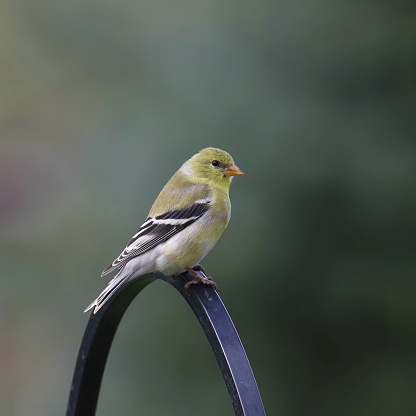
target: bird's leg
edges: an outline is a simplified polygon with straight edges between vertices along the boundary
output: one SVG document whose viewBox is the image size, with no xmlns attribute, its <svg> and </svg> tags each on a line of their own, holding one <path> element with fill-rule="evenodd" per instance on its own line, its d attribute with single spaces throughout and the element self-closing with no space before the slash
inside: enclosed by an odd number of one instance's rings
<svg viewBox="0 0 416 416">
<path fill-rule="evenodd" d="M 203 277 L 200 275 L 194 270 L 188 267 L 185 269 L 196 279 L 187 282 L 184 287 L 185 291 L 187 292 L 187 291 L 190 286 L 191 285 L 201 283 L 211 286 L 218 292 L 218 287 L 216 283 L 209 277 Z"/>
<path fill-rule="evenodd" d="M 206 275 L 208 274 L 206 272 L 202 265 L 198 264 L 193 267 L 192 266 L 192 270 L 197 271 L 202 271 L 205 276 L 205 278 L 211 281 L 213 280 L 212 277 Z"/>
<path fill-rule="evenodd" d="M 202 271 L 206 277 L 206 272 L 202 265 L 198 264 L 196 264 L 193 268 L 192 266 L 192 270 L 197 271 Z"/>
</svg>

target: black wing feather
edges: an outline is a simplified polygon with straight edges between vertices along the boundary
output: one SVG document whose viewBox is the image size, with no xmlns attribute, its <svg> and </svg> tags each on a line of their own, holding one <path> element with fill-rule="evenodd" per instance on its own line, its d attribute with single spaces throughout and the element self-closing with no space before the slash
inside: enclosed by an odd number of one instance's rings
<svg viewBox="0 0 416 416">
<path fill-rule="evenodd" d="M 103 271 L 102 276 L 112 271 L 117 268 L 124 266 L 129 260 L 150 250 L 159 244 L 166 241 L 193 223 L 203 215 L 208 209 L 209 201 L 206 202 L 194 204 L 186 209 L 176 210 L 165 213 L 154 218 L 147 218 L 144 224 L 140 227 L 138 231 L 128 244 L 121 254 L 108 268 Z M 182 224 L 175 224 L 177 225 L 150 223 L 146 224 L 146 222 L 153 220 L 185 220 L 189 218 L 189 220 Z M 149 238 L 132 251 L 128 252 L 128 249 L 137 239 L 147 235 Z"/>
</svg>

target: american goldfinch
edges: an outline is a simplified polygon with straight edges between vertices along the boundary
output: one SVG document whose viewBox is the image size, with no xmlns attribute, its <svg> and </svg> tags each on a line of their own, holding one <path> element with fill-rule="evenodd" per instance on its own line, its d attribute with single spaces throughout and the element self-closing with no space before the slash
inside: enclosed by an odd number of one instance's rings
<svg viewBox="0 0 416 416">
<path fill-rule="evenodd" d="M 230 220 L 231 208 L 229 193 L 232 177 L 244 174 L 234 163 L 233 158 L 225 151 L 215 148 L 206 148 L 187 160 L 166 184 L 155 201 L 145 221 L 120 255 L 102 272 L 103 276 L 117 269 L 117 273 L 100 295 L 86 308 L 85 312 L 94 307 L 95 314 L 119 287 L 129 280 L 141 275 L 157 271 L 165 275 L 175 275 L 188 271 L 196 278 L 185 285 L 185 290 L 192 284 L 199 282 L 217 287 L 210 277 L 204 278 L 194 270 L 204 270 L 198 263 L 208 254 L 219 238 Z"/>
</svg>

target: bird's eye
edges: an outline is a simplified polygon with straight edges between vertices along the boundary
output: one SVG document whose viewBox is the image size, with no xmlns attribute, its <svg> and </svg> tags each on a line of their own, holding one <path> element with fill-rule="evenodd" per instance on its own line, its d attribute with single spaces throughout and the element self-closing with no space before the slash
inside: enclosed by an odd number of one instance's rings
<svg viewBox="0 0 416 416">
<path fill-rule="evenodd" d="M 220 162 L 216 160 L 214 160 L 210 163 L 215 167 L 216 167 L 220 166 Z"/>
</svg>

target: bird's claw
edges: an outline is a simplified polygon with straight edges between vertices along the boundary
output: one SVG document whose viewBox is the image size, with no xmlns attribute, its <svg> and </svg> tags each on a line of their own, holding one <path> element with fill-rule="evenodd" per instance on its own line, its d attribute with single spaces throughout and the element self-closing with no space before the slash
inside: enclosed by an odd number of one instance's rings
<svg viewBox="0 0 416 416">
<path fill-rule="evenodd" d="M 184 288 L 186 293 L 188 293 L 189 286 L 200 283 L 213 287 L 218 293 L 218 288 L 217 284 L 213 281 L 212 277 L 204 277 L 199 274 L 194 269 L 187 268 L 187 270 L 194 278 L 194 280 L 189 281 L 185 284 Z M 198 265 L 194 267 L 200 266 L 202 270 L 201 270 L 205 275 L 205 270 L 203 270 L 202 266 Z"/>
<path fill-rule="evenodd" d="M 212 278 L 202 278 L 201 276 L 201 279 L 195 279 L 187 282 L 184 287 L 185 290 L 188 294 L 188 290 L 190 286 L 196 284 L 200 283 L 211 286 L 212 287 L 218 292 L 218 287 L 216 283 L 214 282 L 213 282 Z"/>
</svg>

